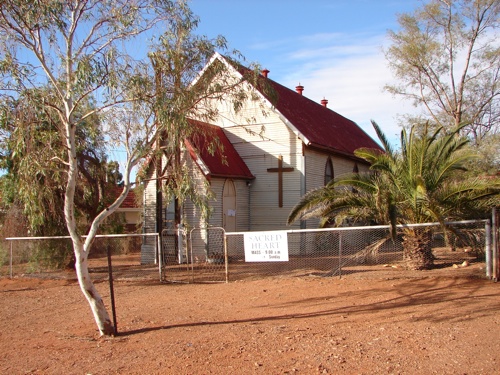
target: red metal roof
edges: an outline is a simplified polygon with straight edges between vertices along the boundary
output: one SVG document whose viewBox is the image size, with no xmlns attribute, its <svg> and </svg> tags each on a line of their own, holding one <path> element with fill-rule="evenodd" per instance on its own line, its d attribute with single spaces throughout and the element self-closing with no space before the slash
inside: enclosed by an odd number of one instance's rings
<svg viewBox="0 0 500 375">
<path fill-rule="evenodd" d="M 140 208 L 140 206 L 137 201 L 135 194 L 134 189 L 130 189 L 125 199 L 122 203 L 119 208 L 124 209 L 136 209 Z M 110 198 L 114 200 L 122 193 L 123 189 L 123 187 L 119 186 L 114 186 L 109 189 L 111 197 Z"/>
<path fill-rule="evenodd" d="M 324 106 L 309 99 L 293 90 L 289 89 L 274 81 L 268 78 L 262 78 L 267 80 L 271 87 L 275 90 L 277 98 L 274 104 L 276 109 L 309 141 L 306 145 L 320 148 L 343 154 L 353 155 L 355 150 L 359 148 L 371 148 L 382 149 L 379 145 L 354 122 Z"/>
<path fill-rule="evenodd" d="M 303 137 L 306 145 L 349 156 L 354 156 L 354 151 L 359 148 L 374 148 L 382 150 L 379 144 L 375 141 L 354 122 L 324 106 L 311 100 L 294 90 L 289 89 L 269 78 L 266 71 L 258 78 L 256 88 L 285 118 Z M 218 55 L 223 58 L 241 74 L 252 80 L 253 71 L 228 58 Z"/>
<path fill-rule="evenodd" d="M 208 174 L 202 170 L 208 177 L 220 177 L 242 179 L 253 179 L 254 177 L 243 160 L 233 146 L 222 129 L 218 126 L 190 119 L 189 121 L 198 128 L 195 135 L 191 137 L 185 143 L 193 159 L 197 162 L 199 156 L 208 170 Z M 214 149 L 211 153 L 209 149 Z"/>
</svg>

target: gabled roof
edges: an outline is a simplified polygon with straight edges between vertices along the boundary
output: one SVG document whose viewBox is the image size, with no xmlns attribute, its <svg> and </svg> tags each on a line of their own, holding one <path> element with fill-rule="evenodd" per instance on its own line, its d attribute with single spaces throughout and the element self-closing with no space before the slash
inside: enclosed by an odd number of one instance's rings
<svg viewBox="0 0 500 375">
<path fill-rule="evenodd" d="M 190 123 L 197 128 L 196 135 L 185 141 L 186 146 L 192 158 L 206 177 L 219 177 L 241 179 L 253 179 L 254 177 L 236 150 L 227 137 L 222 128 L 196 120 L 189 119 Z M 213 148 L 213 152 L 208 151 Z"/>
<path fill-rule="evenodd" d="M 293 90 L 289 89 L 267 77 L 260 76 L 256 88 L 281 116 L 283 121 L 296 133 L 306 146 L 316 147 L 330 152 L 353 156 L 356 149 L 363 147 L 381 149 L 380 145 L 376 142 L 354 122 L 333 111 L 327 107 L 313 101 Z M 242 75 L 251 76 L 252 72 L 247 68 L 221 55 L 216 53 L 212 60 L 218 59 Z"/>
<path fill-rule="evenodd" d="M 291 90 L 268 78 L 265 78 L 277 94 L 277 101 L 275 105 L 276 110 L 297 130 L 303 141 L 306 145 L 328 150 L 342 154 L 353 155 L 355 150 L 359 148 L 371 148 L 382 149 L 379 145 L 354 122 L 348 119 L 326 107 L 309 99 L 293 90 Z"/>
<path fill-rule="evenodd" d="M 140 209 L 140 204 L 137 200 L 136 198 L 134 189 L 130 189 L 125 199 L 122 203 L 118 209 L 118 210 L 129 209 Z M 113 186 L 108 190 L 110 195 L 110 198 L 114 200 L 121 194 L 123 190 L 123 186 Z"/>
</svg>

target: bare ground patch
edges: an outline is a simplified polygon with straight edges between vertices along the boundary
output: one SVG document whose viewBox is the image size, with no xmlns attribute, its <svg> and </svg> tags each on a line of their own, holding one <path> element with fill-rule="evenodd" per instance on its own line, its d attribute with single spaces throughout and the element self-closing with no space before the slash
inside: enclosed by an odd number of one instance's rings
<svg viewBox="0 0 500 375">
<path fill-rule="evenodd" d="M 243 280 L 224 284 L 164 284 L 142 280 L 114 282 L 119 335 L 114 338 L 98 338 L 90 311 L 73 277 L 56 280 L 33 278 L 0 279 L 1 310 L 0 347 L 0 373 L 13 374 L 37 373 L 48 374 L 282 374 L 492 374 L 500 372 L 500 291 L 498 284 L 485 280 L 481 262 L 458 268 L 449 263 L 430 271 L 412 273 L 390 265 L 367 266 L 359 265 L 341 278 L 304 275 Z M 97 284 L 105 300 L 109 302 L 109 291 L 106 281 Z"/>
</svg>

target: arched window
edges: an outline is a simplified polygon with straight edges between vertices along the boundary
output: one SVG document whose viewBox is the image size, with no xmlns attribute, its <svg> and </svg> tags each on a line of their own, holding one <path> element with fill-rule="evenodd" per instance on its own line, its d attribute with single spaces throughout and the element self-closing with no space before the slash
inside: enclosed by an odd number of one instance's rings
<svg viewBox="0 0 500 375">
<path fill-rule="evenodd" d="M 331 157 L 328 157 L 325 168 L 324 179 L 324 183 L 325 185 L 329 183 L 334 178 L 334 174 L 333 163 Z"/>
</svg>

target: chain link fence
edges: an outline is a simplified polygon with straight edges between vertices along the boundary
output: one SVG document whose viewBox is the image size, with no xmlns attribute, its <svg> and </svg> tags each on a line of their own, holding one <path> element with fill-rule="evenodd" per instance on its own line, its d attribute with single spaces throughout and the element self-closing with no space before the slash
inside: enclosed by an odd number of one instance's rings
<svg viewBox="0 0 500 375">
<path fill-rule="evenodd" d="M 285 262 L 245 262 L 244 233 L 227 233 L 227 237 L 230 281 L 267 276 L 343 276 L 355 274 L 386 274 L 388 269 L 404 269 L 406 262 L 403 244 L 409 231 L 413 234 L 427 233 L 436 268 L 453 267 L 457 268 L 469 266 L 473 262 L 483 262 L 485 257 L 485 221 L 474 221 L 447 224 L 445 232 L 440 225 L 419 225 L 399 227 L 393 241 L 389 226 L 332 228 L 319 230 L 299 230 L 287 231 L 289 260 Z"/>
<path fill-rule="evenodd" d="M 221 228 L 197 228 L 187 232 L 183 230 L 164 230 L 159 241 L 157 234 L 131 235 L 103 235 L 96 238 L 89 257 L 89 269 L 94 280 L 104 280 L 110 277 L 108 265 L 110 261 L 113 279 L 147 279 L 156 281 L 189 283 L 198 282 L 223 282 L 271 276 L 324 276 L 343 277 L 349 275 L 375 275 L 379 273 L 381 278 L 390 269 L 404 269 L 405 259 L 403 248 L 405 233 L 422 231 L 428 234 L 429 244 L 434 260 L 435 268 L 455 267 L 460 268 L 488 259 L 485 221 L 469 221 L 448 224 L 445 231 L 438 225 L 432 224 L 399 227 L 395 241 L 391 239 L 389 226 L 335 228 L 281 231 L 286 234 L 287 254 L 286 261 L 250 261 L 246 259 L 244 245 L 245 232 L 227 233 Z M 11 238 L 0 241 L 0 276 L 30 276 L 60 278 L 75 278 L 75 272 L 71 266 L 73 254 L 71 240 L 67 237 L 45 238 Z M 148 248 L 148 257 L 143 256 L 145 244 Z"/>
<path fill-rule="evenodd" d="M 75 278 L 76 274 L 73 267 L 74 259 L 72 243 L 69 237 L 26 237 L 22 238 L 10 238 L 0 241 L 0 276 L 24 276 L 54 278 Z M 158 262 L 151 262 L 145 263 L 141 261 L 141 244 L 147 239 L 154 244 L 158 243 L 156 234 L 129 234 L 125 235 L 98 235 L 94 241 L 89 256 L 89 270 L 94 281 L 106 280 L 110 277 L 109 264 L 112 264 L 111 270 L 114 279 L 144 279 L 159 280 L 159 270 Z"/>
<path fill-rule="evenodd" d="M 464 268 L 474 263 L 483 262 L 485 258 L 486 236 L 485 221 L 466 221 L 447 224 L 445 230 L 438 224 L 411 225 L 398 227 L 394 240 L 391 235 L 389 226 L 353 227 L 285 231 L 288 253 L 285 261 L 250 261 L 245 257 L 244 238 L 249 232 L 225 233 L 222 228 L 193 229 L 189 234 L 182 231 L 168 234 L 173 237 L 163 241 L 163 280 L 169 282 L 223 282 L 273 276 L 335 276 L 340 277 L 354 274 L 387 277 L 387 272 L 392 269 L 405 270 L 406 260 L 402 245 L 415 237 L 426 240 L 435 268 Z M 274 250 L 262 250 L 271 254 Z"/>
</svg>

